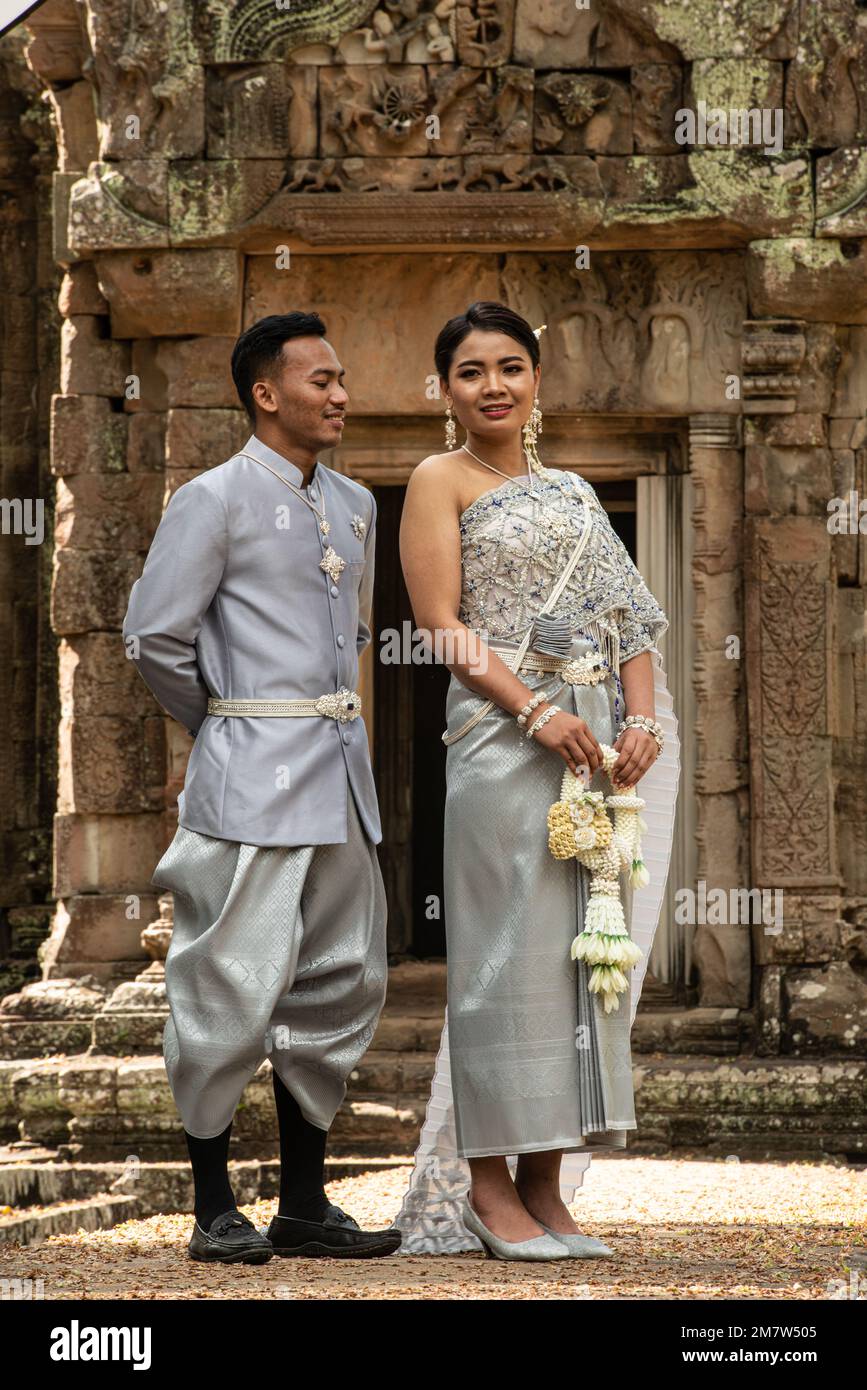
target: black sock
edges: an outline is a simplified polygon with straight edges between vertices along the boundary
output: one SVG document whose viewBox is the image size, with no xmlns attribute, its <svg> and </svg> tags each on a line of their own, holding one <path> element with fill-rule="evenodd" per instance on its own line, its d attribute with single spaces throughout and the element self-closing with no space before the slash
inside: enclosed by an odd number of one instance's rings
<svg viewBox="0 0 867 1390">
<path fill-rule="evenodd" d="M 235 1207 L 235 1199 L 228 1177 L 228 1153 L 232 1121 L 221 1134 L 208 1138 L 197 1138 L 185 1132 L 193 1173 L 195 1192 L 195 1218 L 201 1228 L 207 1232 L 216 1218 Z"/>
<path fill-rule="evenodd" d="M 324 1189 L 324 1160 L 328 1131 L 318 1128 L 305 1119 L 296 1100 L 273 1069 L 273 1084 L 279 1127 L 281 1167 L 278 1215 L 321 1222 L 330 1204 Z"/>
</svg>

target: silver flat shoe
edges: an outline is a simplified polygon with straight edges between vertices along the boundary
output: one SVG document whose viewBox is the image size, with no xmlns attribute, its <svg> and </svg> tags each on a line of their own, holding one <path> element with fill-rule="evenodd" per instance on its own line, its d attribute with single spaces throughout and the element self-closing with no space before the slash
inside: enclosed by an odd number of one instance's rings
<svg viewBox="0 0 867 1390">
<path fill-rule="evenodd" d="M 543 1229 L 564 1245 L 569 1255 L 575 1258 L 609 1257 L 614 1255 L 613 1249 L 598 1239 L 586 1236 L 580 1233 L 563 1233 L 557 1232 L 539 1222 Z"/>
<path fill-rule="evenodd" d="M 488 1229 L 475 1212 L 466 1199 L 462 1211 L 463 1222 L 467 1229 L 481 1241 L 485 1249 L 486 1257 L 510 1260 L 545 1261 L 569 1258 L 569 1251 L 560 1239 L 547 1234 L 518 1242 L 507 1242 Z"/>
</svg>

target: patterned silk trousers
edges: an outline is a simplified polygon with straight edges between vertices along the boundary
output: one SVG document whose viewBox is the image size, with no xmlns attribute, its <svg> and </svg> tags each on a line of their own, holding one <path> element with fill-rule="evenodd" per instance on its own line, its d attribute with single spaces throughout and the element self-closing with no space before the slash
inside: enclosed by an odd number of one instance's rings
<svg viewBox="0 0 867 1390">
<path fill-rule="evenodd" d="M 264 847 L 211 837 L 180 826 L 154 872 L 151 883 L 174 894 L 174 927 L 165 967 L 170 1016 L 165 1027 L 163 1049 L 169 1082 L 186 1131 L 203 1139 L 221 1133 L 231 1121 L 245 1086 L 266 1056 L 311 1123 L 327 1130 L 345 1096 L 347 1077 L 370 1045 L 385 999 L 387 978 L 385 893 L 375 846 L 366 835 L 349 789 L 347 843 L 292 847 Z"/>
</svg>

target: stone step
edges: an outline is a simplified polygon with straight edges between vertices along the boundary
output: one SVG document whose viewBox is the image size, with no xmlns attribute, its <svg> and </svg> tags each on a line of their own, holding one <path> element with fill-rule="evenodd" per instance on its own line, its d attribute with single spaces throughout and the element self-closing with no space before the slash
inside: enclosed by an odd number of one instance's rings
<svg viewBox="0 0 867 1390">
<path fill-rule="evenodd" d="M 11 1216 L 0 1217 L 0 1244 L 18 1243 L 22 1245 L 31 1245 L 57 1234 L 74 1234 L 80 1230 L 91 1231 L 110 1228 L 125 1220 L 141 1215 L 140 1204 L 134 1196 L 102 1193 L 80 1200 L 24 1209 Z"/>
<path fill-rule="evenodd" d="M 90 1051 L 102 1055 L 129 1056 L 160 1052 L 167 1011 L 164 985 L 141 974 L 142 961 L 113 962 L 114 978 L 109 980 L 88 976 L 38 981 L 3 999 L 0 1011 L 0 1058 L 13 1059 L 82 1054 Z M 388 996 L 374 1043 L 373 1050 L 437 1050 L 444 1020 L 446 993 L 446 966 L 444 961 L 407 961 L 389 968 Z"/>
<path fill-rule="evenodd" d="M 689 1009 L 669 1008 L 637 1013 L 631 1035 L 632 1054 L 652 1053 L 737 1056 L 746 1050 L 745 1045 L 753 1039 L 754 1021 L 752 1013 L 732 1007 L 698 1007 Z"/>
<path fill-rule="evenodd" d="M 726 1145 L 724 1151 L 743 1151 L 754 1142 L 761 1152 L 835 1153 L 854 1162 L 867 1151 L 867 1119 L 862 1102 L 867 1086 L 867 1058 L 724 1057 L 719 1055 L 636 1051 L 632 1062 L 638 1130 L 630 1145 L 650 1145 L 654 1152 L 677 1147 Z M 63 1156 L 96 1162 L 136 1155 L 140 1161 L 171 1160 L 185 1155 L 182 1132 L 160 1055 L 125 1058 L 92 1055 L 0 1062 L 0 1120 L 7 1136 L 62 1149 Z M 346 1100 L 332 1127 L 332 1151 L 411 1153 L 414 1149 L 428 1100 L 434 1053 L 382 1049 L 368 1053 L 349 1079 Z M 269 1063 L 263 1063 L 245 1090 L 232 1128 L 238 1157 L 266 1159 L 276 1155 L 278 1146 Z"/>
<path fill-rule="evenodd" d="M 136 1161 L 95 1163 L 62 1161 L 55 1150 L 50 1157 L 29 1163 L 0 1160 L 0 1212 L 10 1207 L 4 1218 L 26 1215 L 29 1208 L 38 1210 L 76 1204 L 104 1195 L 130 1197 L 137 1201 L 142 1215 L 192 1209 L 193 1191 L 190 1166 L 187 1160 L 150 1163 Z M 231 1150 L 229 1167 L 233 1188 L 241 1205 L 279 1196 L 280 1160 L 235 1160 Z M 333 1182 L 368 1171 L 384 1171 L 406 1163 L 406 1155 L 380 1156 L 348 1155 L 338 1157 L 330 1153 L 325 1162 L 326 1182 Z"/>
</svg>

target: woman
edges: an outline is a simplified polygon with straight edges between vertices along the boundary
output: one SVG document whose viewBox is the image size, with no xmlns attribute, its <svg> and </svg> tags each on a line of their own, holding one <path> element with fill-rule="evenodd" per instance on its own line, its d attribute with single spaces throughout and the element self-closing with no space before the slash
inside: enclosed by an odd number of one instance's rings
<svg viewBox="0 0 867 1390">
<path fill-rule="evenodd" d="M 503 1259 L 544 1259 L 612 1254 L 609 1247 L 579 1232 L 565 1204 L 581 1181 L 591 1147 L 623 1149 L 635 1121 L 629 1035 L 667 873 L 677 776 L 676 728 L 655 642 L 669 625 L 612 528 L 592 486 L 573 472 L 544 468 L 535 452 L 541 372 L 537 336 L 525 320 L 502 304 L 479 302 L 444 326 L 435 345 L 435 362 L 447 403 L 447 452 L 427 457 L 411 474 L 401 525 L 401 560 L 417 627 L 428 632 L 452 674 L 447 697 L 447 793 L 444 832 L 445 907 L 448 967 L 447 1020 L 413 1176 L 396 1224 L 404 1231 L 403 1254 L 483 1248 Z M 548 845 L 547 810 L 558 800 L 565 767 L 610 793 L 602 767 L 602 743 L 618 752 L 611 774 L 617 793 L 637 786 L 651 769 L 663 773 L 646 805 L 648 863 L 654 881 L 639 923 L 625 874 L 619 879 L 626 923 L 644 954 L 617 1008 L 601 998 L 585 960 L 570 958 L 570 945 L 583 928 L 590 876 L 576 859 L 555 859 Z M 467 441 L 456 448 L 455 415 Z"/>
</svg>

